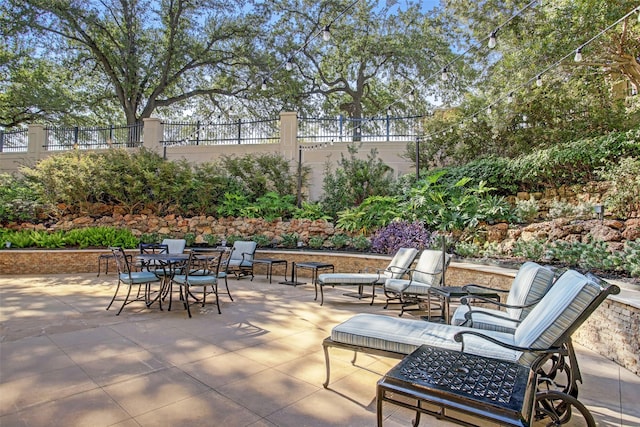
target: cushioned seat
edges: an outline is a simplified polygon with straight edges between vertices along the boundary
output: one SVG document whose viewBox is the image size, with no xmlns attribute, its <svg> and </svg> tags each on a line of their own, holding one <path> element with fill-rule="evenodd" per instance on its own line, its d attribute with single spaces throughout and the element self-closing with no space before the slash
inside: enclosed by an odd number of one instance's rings
<svg viewBox="0 0 640 427">
<path fill-rule="evenodd" d="M 402 277 L 408 270 L 418 254 L 418 250 L 414 248 L 400 248 L 396 253 L 386 268 L 369 273 L 365 272 L 359 273 L 326 273 L 318 275 L 316 286 L 316 300 L 317 298 L 317 286 L 320 286 L 321 304 L 323 306 L 323 287 L 326 285 L 355 285 L 359 287 L 359 295 L 363 296 L 362 290 L 364 286 L 372 286 L 372 296 L 371 303 L 372 305 L 375 297 L 375 285 L 381 285 L 388 279 Z"/>
<path fill-rule="evenodd" d="M 415 269 L 408 270 L 409 278 L 390 278 L 385 281 L 384 286 L 384 291 L 387 298 L 386 309 L 390 303 L 396 301 L 401 304 L 401 315 L 406 311 L 408 306 L 415 305 L 429 297 L 429 291 L 432 286 L 441 286 L 444 271 L 449 265 L 451 258 L 451 254 L 445 254 L 439 250 L 424 250 L 421 254 L 417 262 Z M 443 256 L 445 257 L 444 263 Z"/>
<path fill-rule="evenodd" d="M 502 303 L 477 297 L 475 298 L 485 304 L 493 304 L 499 307 L 505 307 L 504 311 L 497 309 L 473 306 L 468 303 L 468 299 L 456 309 L 452 317 L 451 324 L 456 325 L 464 325 L 479 329 L 494 330 L 513 333 L 519 322 L 526 317 L 533 308 L 548 291 L 552 285 L 555 275 L 554 271 L 548 267 L 544 267 L 534 262 L 526 262 L 520 268 L 511 285 L 506 302 Z M 492 289 L 480 286 L 472 285 L 469 292 L 473 294 L 473 286 L 482 289 Z"/>
<path fill-rule="evenodd" d="M 598 282 L 570 269 L 562 275 L 555 284 L 517 327 L 513 334 L 496 331 L 486 331 L 463 326 L 446 325 L 374 314 L 358 314 L 333 328 L 330 336 L 323 343 L 326 361 L 327 373 L 326 387 L 329 382 L 329 347 L 337 347 L 398 358 L 405 356 L 422 344 L 426 344 L 453 350 L 461 350 L 482 356 L 499 358 L 504 360 L 515 361 L 529 366 L 540 356 L 534 350 L 558 349 L 568 342 L 572 333 L 609 293 L 616 293 L 620 290 L 613 285 L 603 288 Z"/>
</svg>

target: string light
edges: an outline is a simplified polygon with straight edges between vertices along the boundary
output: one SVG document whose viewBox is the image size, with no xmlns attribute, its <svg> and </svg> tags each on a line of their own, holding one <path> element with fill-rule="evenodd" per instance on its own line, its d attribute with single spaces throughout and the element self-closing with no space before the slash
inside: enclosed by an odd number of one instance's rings
<svg viewBox="0 0 640 427">
<path fill-rule="evenodd" d="M 510 103 L 512 103 L 514 98 L 514 96 L 513 92 L 510 92 L 507 98 L 507 102 Z"/>
<path fill-rule="evenodd" d="M 582 49 L 581 47 L 577 49 L 576 49 L 574 58 L 574 62 L 582 62 L 583 58 L 582 53 Z"/>
<path fill-rule="evenodd" d="M 328 42 L 331 38 L 330 25 L 327 25 L 323 28 L 322 33 L 322 37 L 325 42 Z"/>
<path fill-rule="evenodd" d="M 443 68 L 441 75 L 441 80 L 444 81 L 448 81 L 449 77 L 448 72 L 448 70 L 446 66 L 445 68 Z"/>
<path fill-rule="evenodd" d="M 292 58 L 288 58 L 285 64 L 285 68 L 287 71 L 291 71 L 293 68 L 293 62 Z"/>
<path fill-rule="evenodd" d="M 266 78 L 262 80 L 261 88 L 263 91 L 267 90 L 267 80 Z"/>
<path fill-rule="evenodd" d="M 488 45 L 489 48 L 492 49 L 496 47 L 497 42 L 496 35 L 496 31 L 492 32 L 489 38 Z"/>
<path fill-rule="evenodd" d="M 541 87 L 543 84 L 542 78 L 541 74 L 538 74 L 536 78 L 536 79 L 535 83 L 537 87 Z"/>
</svg>

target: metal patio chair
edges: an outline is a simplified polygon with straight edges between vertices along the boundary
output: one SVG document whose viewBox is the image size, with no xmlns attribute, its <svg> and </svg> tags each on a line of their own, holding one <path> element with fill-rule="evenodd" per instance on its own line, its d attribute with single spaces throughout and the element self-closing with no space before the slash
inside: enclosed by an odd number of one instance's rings
<svg viewBox="0 0 640 427">
<path fill-rule="evenodd" d="M 591 427 L 593 419 L 584 406 L 577 399 L 580 378 L 575 354 L 571 349 L 571 335 L 609 295 L 620 293 L 620 288 L 590 275 L 586 276 L 570 269 L 560 276 L 553 286 L 517 327 L 513 334 L 502 332 L 476 329 L 463 326 L 447 325 L 375 314 L 358 314 L 333 328 L 330 336 L 323 341 L 327 375 L 324 387 L 328 387 L 330 379 L 329 348 L 334 347 L 356 351 L 352 363 L 356 361 L 357 352 L 361 352 L 395 358 L 403 358 L 423 344 L 450 350 L 466 352 L 481 356 L 514 362 L 530 367 L 538 373 L 536 404 L 536 417 L 550 417 L 553 423 L 565 423 L 571 416 L 571 408 L 578 409 Z M 558 380 L 558 366 L 566 377 L 566 384 Z"/>
<path fill-rule="evenodd" d="M 315 300 L 317 300 L 318 285 L 320 288 L 321 301 L 320 305 L 323 305 L 324 296 L 323 287 L 327 285 L 333 286 L 338 285 L 350 285 L 358 287 L 358 295 L 361 297 L 365 296 L 363 293 L 363 287 L 368 285 L 372 286 L 371 304 L 373 304 L 375 296 L 375 286 L 383 284 L 387 279 L 396 278 L 401 278 L 409 269 L 416 257 L 419 251 L 414 248 L 400 248 L 395 254 L 386 268 L 374 272 L 346 273 L 325 273 L 319 275 L 315 284 Z"/>
</svg>

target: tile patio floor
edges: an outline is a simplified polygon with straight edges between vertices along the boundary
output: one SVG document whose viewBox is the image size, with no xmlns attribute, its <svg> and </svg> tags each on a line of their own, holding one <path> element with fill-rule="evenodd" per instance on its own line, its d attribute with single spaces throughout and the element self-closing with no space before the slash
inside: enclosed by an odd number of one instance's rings
<svg viewBox="0 0 640 427">
<path fill-rule="evenodd" d="M 375 382 L 398 361 L 359 354 L 357 367 L 350 364 L 351 352 L 332 349 L 332 381 L 328 391 L 322 387 L 325 371 L 321 342 L 336 324 L 358 312 L 397 313 L 383 310 L 381 301 L 370 307 L 367 302 L 344 297 L 339 289 L 327 289 L 323 308 L 315 300 L 312 285 L 293 287 L 267 282 L 262 275 L 253 280 L 229 280 L 235 303 L 222 296 L 222 316 L 212 307 L 193 306 L 192 320 L 180 304 L 170 312 L 135 304 L 126 307 L 120 317 L 105 309 L 114 289 L 115 275 L 82 275 L 0 276 L 0 426 L 226 426 L 375 426 Z M 580 397 L 602 426 L 640 426 L 640 377 L 580 346 L 578 356 L 584 379 Z M 413 413 L 385 404 L 385 426 L 408 426 Z M 450 425 L 429 416 L 422 417 L 422 426 Z"/>
</svg>

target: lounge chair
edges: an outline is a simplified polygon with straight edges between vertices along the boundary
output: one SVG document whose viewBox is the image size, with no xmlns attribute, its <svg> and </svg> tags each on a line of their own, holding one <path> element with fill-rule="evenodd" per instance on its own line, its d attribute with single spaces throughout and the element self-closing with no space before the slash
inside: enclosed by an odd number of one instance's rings
<svg viewBox="0 0 640 427">
<path fill-rule="evenodd" d="M 257 248 L 257 243 L 252 241 L 235 241 L 231 250 L 230 256 L 225 265 L 225 272 L 228 274 L 232 273 L 239 279 L 244 276 L 250 275 L 252 281 L 254 277 L 253 270 L 255 253 Z"/>
<path fill-rule="evenodd" d="M 533 262 L 526 262 L 519 269 L 508 291 L 477 285 L 470 285 L 466 287 L 472 298 L 465 298 L 461 299 L 462 304 L 456 309 L 452 317 L 451 324 L 472 327 L 478 329 L 492 330 L 510 333 L 514 333 L 518 323 L 522 321 L 548 291 L 552 285 L 555 278 L 555 272 L 549 267 L 545 267 Z M 503 303 L 473 294 L 478 290 L 489 290 L 497 292 L 508 292 L 507 300 Z M 477 302 L 494 305 L 505 310 L 476 306 Z M 474 304 L 469 303 L 473 298 Z"/>
<path fill-rule="evenodd" d="M 407 271 L 409 279 L 397 278 L 390 278 L 385 281 L 384 286 L 384 292 L 387 297 L 385 308 L 391 303 L 396 302 L 401 304 L 401 308 L 400 317 L 406 311 L 410 311 L 407 307 L 419 304 L 426 301 L 430 310 L 430 289 L 434 286 L 441 286 L 444 272 L 443 267 L 446 269 L 450 263 L 451 255 L 439 250 L 424 250 L 421 254 L 418 260 L 415 268 Z M 444 263 L 443 256 L 445 257 Z"/>
<path fill-rule="evenodd" d="M 419 252 L 416 248 L 400 248 L 396 253 L 386 268 L 369 273 L 365 272 L 357 273 L 328 273 L 320 274 L 315 283 L 315 296 L 314 300 L 317 300 L 318 290 L 318 285 L 320 289 L 321 303 L 322 307 L 324 298 L 323 289 L 324 285 L 343 285 L 358 286 L 358 293 L 359 297 L 364 297 L 363 290 L 364 286 L 372 286 L 371 304 L 373 304 L 375 297 L 375 285 L 381 285 L 388 279 L 402 277 L 410 267 Z"/>
<path fill-rule="evenodd" d="M 159 282 L 158 293 L 162 291 L 161 280 L 157 275 L 150 271 L 133 271 L 131 264 L 129 262 L 129 257 L 124 251 L 122 247 L 108 247 L 112 252 L 117 267 L 118 277 L 118 282 L 113 297 L 105 310 L 109 310 L 112 305 L 117 298 L 121 285 L 126 286 L 127 290 L 126 294 L 118 300 L 123 302 L 116 315 L 120 314 L 125 306 L 133 302 L 142 301 L 149 307 L 153 301 L 151 297 L 152 293 L 151 284 Z M 135 296 L 132 296 L 132 291 L 135 286 L 137 288 Z M 159 300 L 160 310 L 162 308 L 159 295 L 155 298 Z"/>
<path fill-rule="evenodd" d="M 358 314 L 333 328 L 330 336 L 323 341 L 327 375 L 324 387 L 328 387 L 330 376 L 329 348 L 333 347 L 354 350 L 355 354 L 352 363 L 355 363 L 357 352 L 361 352 L 395 358 L 402 358 L 423 344 L 515 362 L 537 369 L 554 354 L 564 357 L 572 334 L 606 298 L 610 294 L 620 293 L 619 288 L 591 276 L 586 276 L 570 269 L 561 276 L 539 302 L 516 328 L 513 334 L 503 332 L 480 330 L 463 326 L 448 325 L 375 314 Z M 577 396 L 576 377 L 568 370 L 571 394 Z"/>
</svg>

